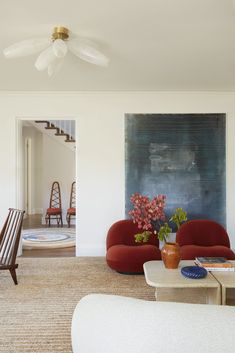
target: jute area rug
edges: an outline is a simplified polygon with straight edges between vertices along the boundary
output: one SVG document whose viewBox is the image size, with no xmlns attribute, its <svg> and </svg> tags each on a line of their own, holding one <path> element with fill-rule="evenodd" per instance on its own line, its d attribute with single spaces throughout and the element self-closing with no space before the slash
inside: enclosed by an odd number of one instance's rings
<svg viewBox="0 0 235 353">
<path fill-rule="evenodd" d="M 77 303 L 84 295 L 91 293 L 101 293 L 121 295 L 154 301 L 154 290 L 145 283 L 144 275 L 121 275 L 108 268 L 104 258 L 96 257 L 84 257 L 82 258 L 18 258 L 19 268 L 17 272 L 19 285 L 15 286 L 8 271 L 0 271 L 0 353 L 71 353 L 71 338 L 70 334 L 72 314 Z"/>
</svg>

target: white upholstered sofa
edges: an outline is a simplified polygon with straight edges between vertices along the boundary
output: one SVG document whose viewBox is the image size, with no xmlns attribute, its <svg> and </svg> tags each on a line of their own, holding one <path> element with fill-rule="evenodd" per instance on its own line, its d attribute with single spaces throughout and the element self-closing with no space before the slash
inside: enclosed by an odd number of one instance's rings
<svg viewBox="0 0 235 353">
<path fill-rule="evenodd" d="M 74 312 L 72 323 L 72 345 L 74 353 L 235 353 L 235 307 L 210 305 L 190 304 L 166 302 L 153 302 L 130 298 L 110 295 L 93 294 L 85 297 L 79 302 Z"/>
</svg>

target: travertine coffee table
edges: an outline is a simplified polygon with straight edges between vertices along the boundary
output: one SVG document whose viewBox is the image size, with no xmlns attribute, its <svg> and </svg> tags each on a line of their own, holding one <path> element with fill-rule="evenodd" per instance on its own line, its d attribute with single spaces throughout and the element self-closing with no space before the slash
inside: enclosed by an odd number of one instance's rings
<svg viewBox="0 0 235 353">
<path fill-rule="evenodd" d="M 190 279 L 183 276 L 180 271 L 182 267 L 195 265 L 193 261 L 181 261 L 178 269 L 166 269 L 162 261 L 149 261 L 144 264 L 144 271 L 147 284 L 156 288 L 155 293 L 156 300 L 161 301 L 172 301 L 179 302 L 198 303 L 221 304 L 221 287 L 219 283 L 212 274 L 208 273 L 206 277 L 202 279 Z"/>
<path fill-rule="evenodd" d="M 221 285 L 221 303 L 222 305 L 226 305 L 227 292 L 229 292 L 226 290 L 233 289 L 234 289 L 235 292 L 235 272 L 219 271 L 212 271 L 211 273 Z M 235 261 L 233 261 L 229 260 L 233 263 L 233 264 L 235 268 Z M 234 292 L 233 294 L 233 306 L 234 304 Z"/>
</svg>

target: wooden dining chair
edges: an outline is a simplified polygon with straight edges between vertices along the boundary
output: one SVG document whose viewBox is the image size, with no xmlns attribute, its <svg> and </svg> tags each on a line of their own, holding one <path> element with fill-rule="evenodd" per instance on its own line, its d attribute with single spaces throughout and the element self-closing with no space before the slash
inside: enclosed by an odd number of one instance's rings
<svg viewBox="0 0 235 353">
<path fill-rule="evenodd" d="M 73 182 L 71 186 L 70 201 L 69 207 L 67 211 L 66 219 L 68 224 L 68 227 L 70 227 L 71 217 L 75 217 L 76 215 L 76 182 Z"/>
<path fill-rule="evenodd" d="M 17 283 L 16 268 L 18 268 L 18 264 L 15 263 L 21 234 L 24 211 L 16 209 L 10 208 L 7 218 L 0 234 L 0 270 L 9 270 L 11 274 L 13 280 L 16 285 Z"/>
<path fill-rule="evenodd" d="M 62 215 L 61 196 L 60 187 L 59 182 L 55 181 L 52 185 L 51 191 L 49 208 L 47 210 L 45 218 L 47 226 L 49 223 L 49 228 L 51 224 L 51 219 L 56 219 L 57 223 L 57 226 L 61 225 L 62 228 L 63 224 Z"/>
</svg>

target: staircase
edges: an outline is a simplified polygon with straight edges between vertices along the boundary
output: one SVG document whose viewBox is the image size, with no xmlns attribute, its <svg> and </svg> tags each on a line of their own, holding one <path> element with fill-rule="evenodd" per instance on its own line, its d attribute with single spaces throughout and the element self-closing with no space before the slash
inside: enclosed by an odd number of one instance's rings
<svg viewBox="0 0 235 353">
<path fill-rule="evenodd" d="M 46 124 L 45 129 L 49 130 L 53 130 L 55 131 L 54 135 L 57 136 L 64 136 L 65 138 L 64 142 L 69 142 L 69 143 L 73 142 L 75 143 L 76 142 L 74 137 L 75 135 L 75 122 L 72 120 L 47 120 L 49 121 L 42 120 L 38 120 L 34 122 L 38 124 Z"/>
<path fill-rule="evenodd" d="M 36 121 L 31 121 L 30 124 L 37 128 L 39 130 L 43 133 L 47 133 L 47 135 L 61 143 L 65 146 L 74 151 L 76 147 L 75 144 L 76 143 L 75 136 L 75 121 L 73 120 L 34 120 Z"/>
</svg>

